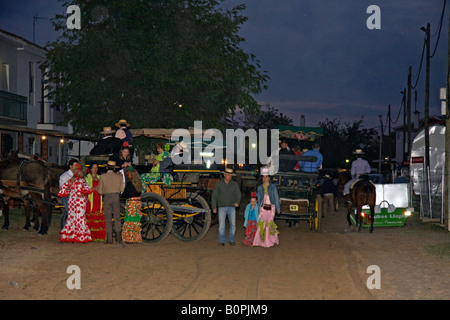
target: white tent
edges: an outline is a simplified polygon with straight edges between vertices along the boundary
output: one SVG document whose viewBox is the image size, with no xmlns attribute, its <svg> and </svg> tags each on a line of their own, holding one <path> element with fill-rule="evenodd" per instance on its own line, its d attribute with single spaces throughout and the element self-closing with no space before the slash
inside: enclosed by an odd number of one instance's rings
<svg viewBox="0 0 450 320">
<path fill-rule="evenodd" d="M 445 126 L 437 125 L 429 127 L 429 146 L 430 166 L 428 170 L 428 180 L 426 179 L 425 152 L 425 130 L 420 131 L 414 140 L 411 149 L 410 173 L 413 191 L 416 195 L 420 195 L 421 213 L 421 217 L 438 218 L 443 222 L 443 199 L 442 195 L 443 187 L 443 180 L 445 156 Z"/>
<path fill-rule="evenodd" d="M 445 126 L 437 125 L 429 127 L 429 142 L 430 164 L 430 173 L 432 178 L 430 178 L 432 193 L 435 193 L 442 183 L 441 178 L 444 166 L 445 156 L 444 152 L 445 150 Z M 415 194 L 424 194 L 423 187 L 421 191 L 420 183 L 425 177 L 425 130 L 421 130 L 417 135 L 413 141 L 411 151 L 410 173 Z"/>
</svg>

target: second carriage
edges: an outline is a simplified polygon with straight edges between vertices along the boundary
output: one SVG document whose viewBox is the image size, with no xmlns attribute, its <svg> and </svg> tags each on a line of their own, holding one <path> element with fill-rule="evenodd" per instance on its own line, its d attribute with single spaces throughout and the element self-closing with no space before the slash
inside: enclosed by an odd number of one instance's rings
<svg viewBox="0 0 450 320">
<path fill-rule="evenodd" d="M 280 165 L 280 169 L 287 166 L 281 166 L 281 161 L 286 161 L 291 164 L 286 172 L 280 171 L 275 174 L 274 181 L 277 187 L 280 196 L 281 212 L 276 218 L 288 222 L 290 226 L 294 225 L 298 222 L 305 221 L 309 224 L 310 230 L 320 231 L 322 222 L 322 199 L 318 191 L 318 173 L 307 173 L 294 170 L 294 164 L 298 161 L 316 161 L 316 156 L 279 155 L 279 156 Z M 310 147 L 311 143 L 320 141 L 321 136 L 323 136 L 323 129 L 314 127 L 279 126 L 280 136 L 295 145 L 299 146 L 301 150 L 306 147 Z"/>
</svg>

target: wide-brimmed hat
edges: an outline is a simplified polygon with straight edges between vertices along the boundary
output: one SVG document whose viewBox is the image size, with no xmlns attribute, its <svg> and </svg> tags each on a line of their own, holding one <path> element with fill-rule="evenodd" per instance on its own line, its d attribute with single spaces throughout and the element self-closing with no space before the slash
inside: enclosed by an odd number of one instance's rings
<svg viewBox="0 0 450 320">
<path fill-rule="evenodd" d="M 116 165 L 116 161 L 109 160 L 107 163 L 107 166 L 110 167 L 118 168 Z"/>
<path fill-rule="evenodd" d="M 260 173 L 261 176 L 266 175 L 270 175 L 269 172 L 269 168 L 267 167 L 262 167 Z"/>
<path fill-rule="evenodd" d="M 189 149 L 187 145 L 184 141 L 182 141 L 176 144 L 179 145 L 183 151 L 189 152 Z"/>
<path fill-rule="evenodd" d="M 102 134 L 111 134 L 115 132 L 117 130 L 114 130 L 110 127 L 104 127 L 102 132 L 99 133 Z"/>
<path fill-rule="evenodd" d="M 236 174 L 235 174 L 233 169 L 231 168 L 225 168 L 225 170 L 220 173 L 227 174 L 232 176 L 236 176 Z"/>
<path fill-rule="evenodd" d="M 127 125 L 125 126 L 130 127 L 130 125 L 126 120 L 122 119 L 120 120 L 119 121 L 119 122 L 115 124 L 116 127 L 120 127 L 120 125 Z"/>
<path fill-rule="evenodd" d="M 358 155 L 362 155 L 365 153 L 361 150 L 363 149 L 356 149 L 353 153 L 353 154 Z"/>
</svg>

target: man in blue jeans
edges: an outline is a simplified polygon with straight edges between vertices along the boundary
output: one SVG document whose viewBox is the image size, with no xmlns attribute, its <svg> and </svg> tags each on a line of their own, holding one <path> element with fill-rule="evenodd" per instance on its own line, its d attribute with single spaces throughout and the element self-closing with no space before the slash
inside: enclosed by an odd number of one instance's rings
<svg viewBox="0 0 450 320">
<path fill-rule="evenodd" d="M 236 215 L 235 208 L 238 207 L 241 199 L 241 193 L 238 185 L 232 178 L 235 174 L 231 168 L 225 168 L 223 179 L 215 185 L 212 195 L 212 199 L 211 201 L 213 213 L 218 213 L 219 226 L 218 237 L 218 245 L 224 246 L 226 241 L 225 238 L 225 223 L 227 217 L 230 225 L 228 239 L 230 245 L 235 245 Z"/>
</svg>

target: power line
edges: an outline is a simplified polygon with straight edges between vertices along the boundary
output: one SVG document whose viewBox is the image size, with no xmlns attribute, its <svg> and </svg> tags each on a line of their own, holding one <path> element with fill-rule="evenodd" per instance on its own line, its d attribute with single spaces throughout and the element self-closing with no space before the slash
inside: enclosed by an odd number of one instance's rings
<svg viewBox="0 0 450 320">
<path fill-rule="evenodd" d="M 426 39 L 424 39 L 422 51 L 419 67 L 417 76 L 416 81 L 414 86 L 411 86 L 412 89 L 415 89 L 417 86 L 420 76 L 422 68 L 423 60 L 425 51 L 426 43 Z"/>
<path fill-rule="evenodd" d="M 437 39 L 433 53 L 430 57 L 431 58 L 435 55 L 440 39 L 441 32 L 445 13 L 446 4 L 447 0 L 444 0 L 443 7 L 441 15 L 439 24 L 439 28 L 437 29 L 435 34 L 438 33 L 438 39 Z M 423 62 L 424 55 L 426 46 L 426 39 L 424 39 L 421 57 L 417 75 L 416 80 L 414 86 L 411 86 L 412 89 L 416 89 L 418 82 L 420 78 Z"/>
<path fill-rule="evenodd" d="M 397 123 L 398 120 L 402 110 L 404 106 L 405 100 L 406 99 L 402 98 L 401 106 L 400 107 L 399 112 L 395 121 L 392 121 L 391 119 L 391 124 L 393 124 Z"/>
<path fill-rule="evenodd" d="M 446 6 L 446 0 L 444 0 L 443 8 L 442 11 L 439 26 L 438 39 L 437 39 L 435 47 L 433 52 L 430 57 L 431 58 L 435 55 L 437 47 L 438 47 L 439 42 L 442 28 L 444 15 Z"/>
</svg>

